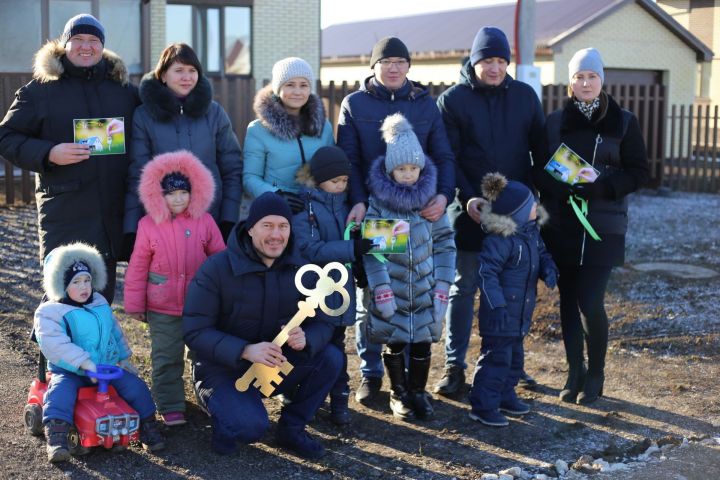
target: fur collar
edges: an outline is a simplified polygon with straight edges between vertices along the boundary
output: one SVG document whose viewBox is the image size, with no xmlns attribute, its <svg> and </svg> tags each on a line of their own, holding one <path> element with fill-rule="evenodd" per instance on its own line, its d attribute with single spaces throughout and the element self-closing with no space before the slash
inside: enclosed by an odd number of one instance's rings
<svg viewBox="0 0 720 480">
<path fill-rule="evenodd" d="M 308 162 L 298 169 L 295 176 L 296 182 L 300 185 L 306 187 L 309 191 L 317 187 L 317 184 L 314 178 L 311 174 L 310 169 L 310 163 Z"/>
<path fill-rule="evenodd" d="M 107 273 L 104 261 L 96 248 L 90 245 L 79 242 L 58 247 L 54 249 L 46 256 L 43 271 L 43 285 L 49 301 L 58 301 L 65 297 L 64 274 L 77 260 L 81 260 L 89 266 L 92 279 L 91 284 L 94 291 L 99 291 L 105 288 L 107 281 Z"/>
<path fill-rule="evenodd" d="M 253 107 L 257 117 L 265 128 L 274 136 L 286 140 L 292 140 L 301 135 L 312 137 L 321 137 L 326 119 L 324 106 L 321 99 L 316 94 L 310 94 L 307 103 L 301 109 L 299 122 L 285 110 L 277 96 L 273 94 L 271 84 L 258 91 L 255 97 Z"/>
<path fill-rule="evenodd" d="M 214 198 L 216 186 L 212 174 L 202 162 L 190 152 L 184 150 L 158 155 L 143 168 L 138 188 L 139 197 L 146 211 L 157 225 L 171 219 L 171 213 L 165 201 L 162 190 L 161 183 L 164 176 L 172 172 L 179 172 L 188 177 L 191 185 L 190 201 L 186 212 L 192 219 L 198 219 L 208 210 Z"/>
<path fill-rule="evenodd" d="M 194 118 L 203 117 L 208 111 L 213 98 L 212 86 L 205 76 L 200 77 L 194 89 L 189 93 L 184 102 L 180 101 L 168 87 L 155 77 L 152 71 L 143 76 L 139 88 L 139 95 L 143 104 L 152 118 L 157 121 L 165 122 L 180 114 L 182 108 L 184 114 Z"/>
<path fill-rule="evenodd" d="M 383 154 L 374 161 L 369 172 L 368 185 L 370 193 L 383 208 L 403 213 L 408 213 L 422 209 L 437 193 L 437 169 L 432 160 L 426 154 L 425 161 L 425 168 L 421 171 L 418 181 L 413 185 L 402 185 L 395 182 L 385 170 L 385 158 Z"/>
<path fill-rule="evenodd" d="M 482 208 L 482 227 L 486 232 L 500 235 L 504 237 L 509 237 L 518 233 L 522 230 L 522 226 L 520 226 L 508 215 L 499 215 L 492 212 L 490 203 L 486 202 Z M 540 228 L 548 221 L 549 215 L 547 211 L 543 206 L 538 204 L 537 209 L 537 224 Z"/>
<path fill-rule="evenodd" d="M 588 120 L 576 106 L 572 98 L 568 99 L 563 110 L 561 124 L 561 131 L 565 132 L 569 132 L 586 129 L 590 126 L 599 133 L 616 138 L 622 138 L 623 132 L 623 113 L 621 108 L 611 96 L 601 90 L 600 99 L 600 106 L 593 115 L 591 120 Z"/>
<path fill-rule="evenodd" d="M 60 44 L 58 40 L 52 40 L 45 43 L 35 55 L 34 59 L 33 76 L 39 83 L 45 83 L 59 80 L 66 71 L 61 59 L 65 56 L 65 50 Z M 120 57 L 110 50 L 104 48 L 103 55 L 103 59 L 95 68 L 104 60 L 106 64 L 106 74 L 109 79 L 123 85 L 127 85 L 129 81 L 129 75 L 126 66 Z"/>
</svg>

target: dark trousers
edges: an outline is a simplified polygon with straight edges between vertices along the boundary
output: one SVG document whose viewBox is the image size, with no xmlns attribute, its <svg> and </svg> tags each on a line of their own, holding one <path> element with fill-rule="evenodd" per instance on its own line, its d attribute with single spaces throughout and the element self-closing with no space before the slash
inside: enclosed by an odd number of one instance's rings
<svg viewBox="0 0 720 480">
<path fill-rule="evenodd" d="M 603 374 L 608 341 L 608 320 L 604 305 L 604 298 L 612 267 L 583 267 L 560 268 L 559 286 L 562 334 L 565 347 L 568 364 L 573 367 L 579 367 L 583 361 L 583 343 L 587 343 L 588 365 L 588 375 L 597 376 Z"/>
<path fill-rule="evenodd" d="M 342 365 L 337 380 L 330 391 L 331 398 L 336 397 L 349 396 L 349 376 L 347 370 L 347 355 L 345 352 L 345 348 L 346 326 L 337 326 L 334 331 L 330 343 L 338 348 L 342 355 Z"/>
<path fill-rule="evenodd" d="M 263 403 L 264 396 L 252 385 L 245 393 L 235 389 L 236 376 L 228 375 L 227 371 L 219 371 L 202 378 L 194 378 L 200 401 L 210 414 L 212 419 L 214 441 L 252 443 L 260 440 L 269 427 L 269 418 Z M 342 365 L 341 352 L 333 345 L 329 345 L 313 357 L 285 352 L 286 358 L 293 365 L 293 369 L 276 390 L 274 394 L 283 394 L 292 397 L 292 402 L 282 408 L 280 419 L 278 423 L 279 428 L 302 430 L 313 417 L 336 381 Z"/>
<path fill-rule="evenodd" d="M 116 272 L 117 262 L 113 260 L 106 256 L 103 256 L 104 261 L 107 271 L 107 283 L 105 288 L 100 292 L 111 306 L 114 299 L 116 285 Z"/>
<path fill-rule="evenodd" d="M 469 398 L 473 411 L 488 411 L 497 409 L 501 403 L 514 401 L 516 397 L 515 388 L 523 370 L 524 358 L 523 337 L 518 336 L 514 337 L 495 336 L 483 335 L 481 343 L 481 353 L 476 365 L 472 386 Z"/>
</svg>

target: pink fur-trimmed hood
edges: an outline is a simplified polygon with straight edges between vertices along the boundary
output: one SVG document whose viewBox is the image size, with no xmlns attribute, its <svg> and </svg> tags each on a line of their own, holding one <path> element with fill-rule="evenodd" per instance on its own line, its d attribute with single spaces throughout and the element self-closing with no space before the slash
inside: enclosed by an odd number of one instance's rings
<svg viewBox="0 0 720 480">
<path fill-rule="evenodd" d="M 190 203 L 186 212 L 194 219 L 198 219 L 203 213 L 207 212 L 214 198 L 216 186 L 211 173 L 194 154 L 185 150 L 180 150 L 159 155 L 155 157 L 143 168 L 138 188 L 138 193 L 145 210 L 157 225 L 171 219 L 171 213 L 164 199 L 161 184 L 162 179 L 169 173 L 178 172 L 184 175 L 189 179 L 191 187 Z"/>
</svg>

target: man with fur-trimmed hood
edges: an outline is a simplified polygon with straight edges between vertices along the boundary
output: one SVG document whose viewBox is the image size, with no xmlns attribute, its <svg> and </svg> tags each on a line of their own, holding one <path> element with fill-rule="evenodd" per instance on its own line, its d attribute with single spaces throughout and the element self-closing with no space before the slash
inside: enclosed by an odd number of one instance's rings
<svg viewBox="0 0 720 480">
<path fill-rule="evenodd" d="M 128 145 L 133 113 L 139 102 L 136 88 L 130 84 L 126 67 L 117 55 L 104 48 L 105 32 L 100 22 L 91 15 L 82 14 L 69 19 L 59 39 L 47 42 L 35 55 L 33 80 L 18 90 L 14 101 L 0 125 L 0 155 L 19 167 L 36 173 L 36 200 L 38 211 L 40 246 L 40 258 L 58 246 L 75 241 L 82 241 L 96 246 L 102 255 L 108 270 L 108 282 L 102 293 L 111 303 L 114 295 L 116 261 L 126 259 L 122 230 L 123 204 L 128 166 L 128 154 L 90 155 L 90 146 L 74 143 L 74 119 L 114 118 L 123 120 L 108 123 L 108 135 L 126 129 L 126 145 Z"/>
</svg>

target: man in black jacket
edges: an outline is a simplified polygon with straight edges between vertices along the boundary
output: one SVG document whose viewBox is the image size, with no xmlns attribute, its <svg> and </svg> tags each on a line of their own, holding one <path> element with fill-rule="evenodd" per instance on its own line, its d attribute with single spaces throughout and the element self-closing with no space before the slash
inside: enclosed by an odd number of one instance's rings
<svg viewBox="0 0 720 480">
<path fill-rule="evenodd" d="M 478 31 L 472 45 L 470 59 L 462 66 L 460 82 L 443 93 L 438 99 L 437 104 L 442 114 L 448 138 L 456 159 L 458 195 L 457 200 L 449 209 L 456 234 L 457 255 L 456 264 L 456 280 L 450 292 L 450 303 L 447 315 L 445 374 L 433 391 L 446 395 L 455 394 L 464 384 L 465 359 L 473 322 L 474 299 L 478 288 L 478 255 L 485 235 L 480 223 L 480 210 L 482 203 L 480 185 L 485 173 L 500 172 L 509 179 L 521 182 L 532 189 L 531 171 L 532 161 L 544 161 L 544 114 L 538 97 L 529 85 L 511 78 L 506 72 L 511 56 L 508 40 L 503 32 L 495 27 L 483 27 Z"/>
<path fill-rule="evenodd" d="M 299 267 L 305 263 L 292 246 L 291 223 L 292 214 L 285 200 L 275 192 L 267 192 L 253 200 L 246 223 L 238 224 L 230 234 L 227 250 L 208 258 L 197 272 L 188 290 L 183 315 L 184 338 L 193 355 L 193 379 L 199 399 L 213 419 L 212 449 L 221 455 L 234 452 L 237 442 L 252 443 L 260 440 L 270 425 L 260 391 L 252 386 L 244 392 L 236 390 L 235 383 L 248 369 L 253 362 L 276 368 L 288 360 L 294 367 L 275 391 L 292 401 L 283 407 L 276 432 L 277 444 L 305 458 L 318 459 L 324 454 L 324 446 L 306 433 L 305 426 L 312 419 L 339 375 L 344 360 L 340 350 L 329 343 L 334 329 L 333 325 L 323 320 L 321 312 L 291 330 L 286 344 L 282 349 L 271 342 L 298 310 L 298 301 L 303 299 L 295 285 L 295 276 Z"/>
<path fill-rule="evenodd" d="M 103 256 L 108 272 L 108 283 L 102 293 L 110 304 L 114 298 L 116 261 L 127 259 L 127 247 L 123 245 L 122 221 L 126 179 L 129 162 L 128 153 L 108 155 L 91 155 L 90 145 L 75 143 L 75 119 L 114 119 L 106 123 L 107 139 L 120 139 L 123 131 L 128 146 L 133 113 L 139 102 L 136 88 L 130 84 L 127 70 L 119 56 L 104 48 L 105 34 L 103 26 L 91 15 L 81 13 L 68 21 L 60 38 L 46 43 L 36 55 L 32 81 L 17 91 L 15 100 L 0 124 L 0 155 L 19 167 L 36 173 L 36 201 L 38 212 L 41 259 L 54 248 L 64 244 L 80 241 L 94 245 Z"/>
</svg>

